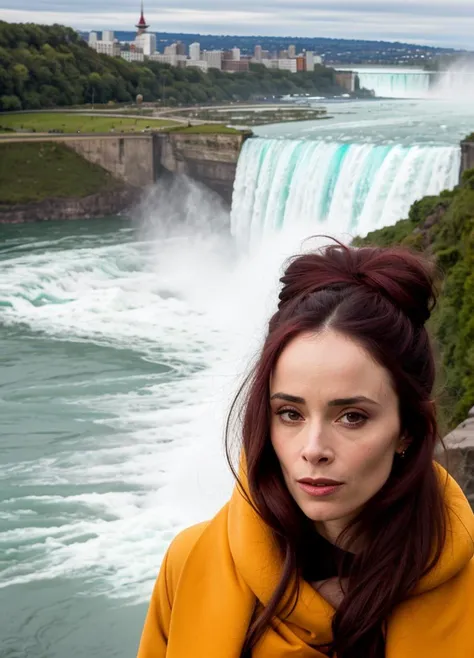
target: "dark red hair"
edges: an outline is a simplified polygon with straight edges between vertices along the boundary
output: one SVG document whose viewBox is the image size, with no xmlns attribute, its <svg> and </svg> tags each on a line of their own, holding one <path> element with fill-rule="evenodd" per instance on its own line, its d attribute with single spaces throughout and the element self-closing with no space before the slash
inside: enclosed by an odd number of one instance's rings
<svg viewBox="0 0 474 658">
<path fill-rule="evenodd" d="M 242 437 L 252 503 L 275 537 L 281 552 L 284 565 L 280 582 L 271 600 L 249 628 L 243 654 L 250 652 L 275 616 L 284 617 L 296 603 L 301 566 L 300 560 L 309 522 L 288 491 L 271 443 L 269 389 L 270 376 L 284 348 L 298 335 L 327 328 L 341 333 L 358 342 L 381 365 L 389 371 L 398 399 L 402 432 L 411 442 L 404 460 L 395 455 L 391 473 L 385 485 L 367 504 L 344 534 L 351 543 L 363 537 L 363 549 L 356 553 L 343 600 L 334 616 L 332 654 L 340 658 L 383 658 L 385 654 L 385 632 L 387 620 L 394 608 L 411 594 L 419 581 L 438 561 L 444 545 L 446 533 L 445 503 L 433 462 L 438 436 L 435 409 L 432 398 L 435 375 L 434 356 L 425 324 L 435 303 L 432 264 L 404 248 L 352 248 L 337 243 L 319 251 L 293 258 L 281 280 L 283 285 L 278 310 L 270 320 L 268 333 L 259 359 L 247 383 L 242 420 Z M 231 463 L 230 426 L 238 397 L 228 422 L 227 453 Z"/>
</svg>

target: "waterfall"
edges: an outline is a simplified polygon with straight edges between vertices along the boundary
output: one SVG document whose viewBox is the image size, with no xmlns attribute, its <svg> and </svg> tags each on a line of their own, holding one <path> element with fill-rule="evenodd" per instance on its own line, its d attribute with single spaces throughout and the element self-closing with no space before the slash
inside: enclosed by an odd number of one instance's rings
<svg viewBox="0 0 474 658">
<path fill-rule="evenodd" d="M 410 207 L 414 201 L 428 195 L 434 195 L 457 184 L 460 164 L 460 152 L 459 147 L 382 145 L 290 140 L 248 139 L 239 158 L 231 217 L 231 232 L 241 247 L 262 243 L 267 237 L 284 229 L 304 235 L 319 233 L 365 235 L 370 231 L 391 224 L 407 216 Z"/>
<path fill-rule="evenodd" d="M 358 74 L 361 87 L 374 91 L 376 96 L 380 97 L 399 98 L 424 98 L 428 96 L 430 88 L 430 74 L 425 72 L 394 72 L 360 71 Z"/>
<path fill-rule="evenodd" d="M 377 97 L 394 98 L 425 98 L 429 97 L 432 83 L 432 74 L 420 68 L 375 68 L 359 67 L 356 65 L 352 67 L 337 67 L 341 71 L 350 70 L 357 73 L 361 87 L 373 91 Z"/>
</svg>

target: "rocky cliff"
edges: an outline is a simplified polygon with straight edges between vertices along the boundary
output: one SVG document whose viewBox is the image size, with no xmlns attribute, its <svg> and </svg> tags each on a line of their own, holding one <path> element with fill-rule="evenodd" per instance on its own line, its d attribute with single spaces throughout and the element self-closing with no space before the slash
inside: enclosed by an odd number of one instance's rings
<svg viewBox="0 0 474 658">
<path fill-rule="evenodd" d="M 447 449 L 447 465 L 451 474 L 454 476 L 466 494 L 474 510 L 474 406 L 469 413 L 469 417 L 447 436 L 444 441 Z"/>
<path fill-rule="evenodd" d="M 230 205 L 232 197 L 238 159 L 244 142 L 250 135 L 246 133 L 234 134 L 203 133 L 199 134 L 174 132 L 155 135 L 155 162 L 160 163 L 161 168 L 168 172 L 184 174 L 214 190 Z M 157 172 L 159 178 L 160 172 Z"/>
<path fill-rule="evenodd" d="M 118 214 L 128 209 L 138 202 L 141 192 L 137 187 L 125 186 L 115 190 L 96 194 L 80 198 L 51 198 L 36 203 L 11 205 L 0 205 L 0 223 L 17 223 L 41 221 L 102 217 Z"/>
</svg>

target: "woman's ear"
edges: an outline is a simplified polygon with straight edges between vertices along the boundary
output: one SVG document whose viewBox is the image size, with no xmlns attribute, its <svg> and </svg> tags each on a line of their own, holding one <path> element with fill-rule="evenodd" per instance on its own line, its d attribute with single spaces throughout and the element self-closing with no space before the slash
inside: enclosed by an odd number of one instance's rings
<svg viewBox="0 0 474 658">
<path fill-rule="evenodd" d="M 402 434 L 400 438 L 397 446 L 396 453 L 400 456 L 404 457 L 406 453 L 412 442 L 412 439 L 406 434 Z"/>
</svg>

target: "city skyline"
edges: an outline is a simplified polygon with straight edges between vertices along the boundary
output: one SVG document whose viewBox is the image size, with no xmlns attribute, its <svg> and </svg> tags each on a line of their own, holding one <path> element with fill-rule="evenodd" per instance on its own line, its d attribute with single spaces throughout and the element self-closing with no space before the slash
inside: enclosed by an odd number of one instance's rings
<svg viewBox="0 0 474 658">
<path fill-rule="evenodd" d="M 223 8 L 222 0 L 180 0 L 179 5 L 171 0 L 145 0 L 145 12 L 148 23 L 153 25 L 155 32 L 183 32 L 209 34 L 229 34 L 247 36 L 324 37 L 391 41 L 460 48 L 473 48 L 471 35 L 474 31 L 474 3 L 470 0 L 404 0 L 385 2 L 381 0 L 297 0 L 262 0 L 258 3 L 243 0 L 232 10 Z M 135 25 L 140 8 L 140 0 L 83 0 L 71 11 L 71 3 L 64 0 L 0 0 L 0 19 L 14 22 L 61 23 L 81 30 L 129 30 Z"/>
</svg>

